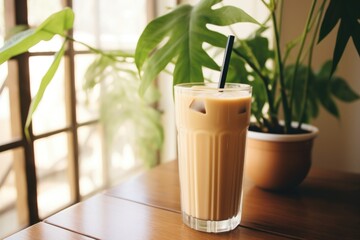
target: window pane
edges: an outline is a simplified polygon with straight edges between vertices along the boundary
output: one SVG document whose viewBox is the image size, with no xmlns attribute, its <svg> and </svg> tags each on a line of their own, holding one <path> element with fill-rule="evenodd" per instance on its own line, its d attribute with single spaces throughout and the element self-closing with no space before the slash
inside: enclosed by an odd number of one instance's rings
<svg viewBox="0 0 360 240">
<path fill-rule="evenodd" d="M 79 144 L 80 178 L 80 188 L 81 196 L 85 196 L 94 191 L 98 190 L 104 183 L 103 177 L 104 175 L 104 166 L 102 150 L 102 145 L 99 125 L 95 125 L 89 126 L 82 127 L 78 129 Z"/>
<path fill-rule="evenodd" d="M 43 218 L 48 216 L 55 211 L 70 204 L 71 199 L 68 172 L 69 151 L 68 150 L 68 137 L 67 133 L 61 133 L 50 137 L 38 140 L 34 142 L 35 152 L 35 157 L 38 185 L 38 194 L 39 216 Z"/>
<path fill-rule="evenodd" d="M 35 27 L 39 26 L 42 22 L 52 14 L 61 10 L 63 7 L 60 0 L 50 0 L 52 1 L 44 0 L 28 0 L 28 22 L 31 27 Z M 33 52 L 56 51 L 60 49 L 62 43 L 62 39 L 56 35 L 52 40 L 46 42 L 42 41 L 38 44 L 28 51 Z"/>
<path fill-rule="evenodd" d="M 146 0 L 134 0 L 130 1 L 126 0 L 105 0 L 101 1 L 91 0 L 78 0 L 73 2 L 73 8 L 76 14 L 75 23 L 75 29 L 74 34 L 75 38 L 91 45 L 105 49 L 113 49 L 134 50 L 139 36 L 146 24 L 147 16 Z M 77 45 L 77 49 L 82 48 L 83 47 Z"/>
<path fill-rule="evenodd" d="M 107 148 L 108 154 L 110 158 L 109 174 L 112 182 L 115 183 L 123 180 L 130 176 L 141 172 L 145 170 L 144 163 L 144 159 L 141 159 L 139 152 L 143 146 L 139 146 L 139 144 L 134 137 L 134 133 L 138 131 L 137 126 L 133 122 L 127 121 L 122 124 L 117 129 L 112 129 L 113 126 L 105 125 L 105 130 L 109 135 L 107 139 Z M 154 153 L 148 152 L 149 156 Z"/>
<path fill-rule="evenodd" d="M 25 177 L 24 169 L 23 152 L 21 149 L 17 149 L 0 153 L 0 164 L 1 162 L 0 174 L 0 239 L 18 230 L 27 224 L 27 209 L 25 191 L 25 182 L 24 175 Z"/>
<path fill-rule="evenodd" d="M 95 86 L 87 95 L 83 87 L 85 83 L 85 78 L 84 80 L 85 73 L 90 64 L 94 61 L 95 57 L 94 55 L 86 54 L 84 55 L 77 55 L 75 58 L 75 66 L 76 70 L 75 72 L 76 86 L 77 108 L 77 119 L 79 123 L 80 123 L 98 118 L 99 114 L 99 103 L 100 85 Z"/>
<path fill-rule="evenodd" d="M 50 83 L 36 111 L 33 116 L 33 126 L 34 134 L 40 134 L 45 132 L 62 128 L 66 127 L 65 97 L 64 65 L 62 61 L 54 77 Z M 53 60 L 53 56 L 44 56 L 40 57 L 31 57 L 29 61 L 30 67 L 30 76 L 32 97 L 34 97 L 38 89 L 43 76 L 44 76 L 46 71 L 47 71 Z"/>
<path fill-rule="evenodd" d="M 0 133 L 0 144 L 10 142 L 20 137 L 21 135 L 20 113 L 19 108 L 18 80 L 16 74 L 17 70 L 15 62 L 11 61 L 9 63 L 5 63 L 0 66 Z"/>
<path fill-rule="evenodd" d="M 99 45 L 99 32 L 97 32 L 99 26 L 98 20 L 99 16 L 98 11 L 98 5 L 99 5 L 97 0 L 78 0 L 73 2 L 73 9 L 76 16 L 74 22 L 74 38 L 85 43 L 95 47 Z M 83 45 L 75 44 L 76 50 L 88 50 Z"/>
</svg>

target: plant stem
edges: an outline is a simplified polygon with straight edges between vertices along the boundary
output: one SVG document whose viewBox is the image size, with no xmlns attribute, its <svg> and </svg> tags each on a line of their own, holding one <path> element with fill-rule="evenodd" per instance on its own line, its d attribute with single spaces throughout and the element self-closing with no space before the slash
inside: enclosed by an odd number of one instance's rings
<svg viewBox="0 0 360 240">
<path fill-rule="evenodd" d="M 312 39 L 310 45 L 309 55 L 308 62 L 308 69 L 307 67 L 306 77 L 304 85 L 304 90 L 303 97 L 300 110 L 300 116 L 298 120 L 298 129 L 300 129 L 305 117 L 305 111 L 307 103 L 308 92 L 310 76 L 310 71 L 312 63 L 312 59 L 315 42 L 315 39 L 319 30 L 320 24 L 321 21 L 326 0 L 324 0 L 319 9 L 317 16 L 316 25 Z"/>
<path fill-rule="evenodd" d="M 280 43 L 280 39 L 278 30 L 277 25 L 275 10 L 273 9 L 271 13 L 274 31 L 275 39 L 275 55 L 276 63 L 278 67 L 279 76 L 280 82 L 280 91 L 283 108 L 285 121 L 285 122 L 284 130 L 286 134 L 290 129 L 291 125 L 291 112 L 289 108 L 286 91 L 285 92 L 285 87 L 284 76 L 283 67 L 281 59 Z"/>
<path fill-rule="evenodd" d="M 91 51 L 97 54 L 99 54 L 103 56 L 107 57 L 115 61 L 116 62 L 126 62 L 124 61 L 119 61 L 119 60 L 115 55 L 101 50 L 93 47 L 83 42 L 77 40 L 70 36 L 66 35 L 65 38 L 77 43 L 78 43 L 86 47 Z M 127 58 L 133 58 L 135 57 L 131 54 L 124 53 L 123 52 L 122 57 Z"/>
<path fill-rule="evenodd" d="M 268 2 L 267 4 L 265 0 L 261 0 L 264 5 L 269 9 L 270 9 L 271 5 L 270 7 L 271 3 L 268 4 Z"/>
<path fill-rule="evenodd" d="M 289 106 L 290 116 L 292 113 L 292 109 L 294 102 L 295 81 L 300 61 L 301 56 L 309 30 L 310 30 L 309 27 L 313 14 L 317 1 L 318 0 L 313 0 L 312 4 L 303 32 L 301 39 L 301 43 L 298 54 L 297 53 L 296 61 L 294 66 L 294 70 L 291 83 L 290 100 Z"/>
<path fill-rule="evenodd" d="M 80 44 L 86 47 L 91 51 L 100 55 L 105 56 L 115 61 L 116 62 L 126 62 L 124 61 L 119 61 L 119 59 L 114 54 L 108 53 L 99 49 L 93 47 L 83 42 L 79 41 L 75 39 L 71 36 L 66 34 L 61 34 L 55 33 L 51 31 L 47 30 L 42 30 L 53 34 L 57 34 L 62 37 L 66 39 Z M 123 53 L 120 55 L 125 58 L 134 58 L 134 56 L 133 54 Z"/>
<path fill-rule="evenodd" d="M 279 25 L 278 29 L 279 33 L 279 37 L 281 36 L 282 26 L 283 10 L 284 0 L 279 0 L 279 5 L 280 3 L 279 7 L 280 5 L 278 12 L 279 10 Z"/>
</svg>

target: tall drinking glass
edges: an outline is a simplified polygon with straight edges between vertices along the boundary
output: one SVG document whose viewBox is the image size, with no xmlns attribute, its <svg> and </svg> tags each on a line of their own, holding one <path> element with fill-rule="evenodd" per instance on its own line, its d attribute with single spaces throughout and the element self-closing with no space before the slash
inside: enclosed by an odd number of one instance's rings
<svg viewBox="0 0 360 240">
<path fill-rule="evenodd" d="M 252 89 L 250 85 L 231 83 L 227 83 L 223 89 L 217 88 L 216 84 L 190 83 L 175 85 L 175 105 L 176 123 L 178 135 L 178 153 L 181 194 L 181 205 L 183 220 L 185 224 L 194 229 L 207 232 L 222 232 L 229 231 L 237 227 L 240 222 L 241 217 L 243 173 L 247 130 L 249 125 Z"/>
</svg>

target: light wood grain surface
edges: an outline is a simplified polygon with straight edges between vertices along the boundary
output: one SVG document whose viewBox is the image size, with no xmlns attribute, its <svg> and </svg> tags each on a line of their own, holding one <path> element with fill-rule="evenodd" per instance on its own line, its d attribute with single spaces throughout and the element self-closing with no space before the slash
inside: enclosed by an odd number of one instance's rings
<svg viewBox="0 0 360 240">
<path fill-rule="evenodd" d="M 40 222 L 24 230 L 18 232 L 7 238 L 5 239 L 8 240 L 89 240 L 93 239 L 80 234 L 75 233 L 46 223 Z"/>
<path fill-rule="evenodd" d="M 305 181 L 295 191 L 284 193 L 274 193 L 262 190 L 254 186 L 249 180 L 245 178 L 243 213 L 241 225 L 248 228 L 274 233 L 301 239 L 340 239 L 360 239 L 360 175 L 315 169 L 312 169 Z M 176 161 L 162 165 L 146 174 L 107 191 L 107 195 L 120 198 L 125 198 L 136 202 L 180 212 L 179 184 Z M 143 190 L 137 192 L 137 186 L 142 186 Z M 160 178 L 166 174 L 166 181 Z"/>
<path fill-rule="evenodd" d="M 360 239 L 360 175 L 313 169 L 303 184 L 295 190 L 287 193 L 275 193 L 264 191 L 256 187 L 249 181 L 245 179 L 243 214 L 241 225 L 231 232 L 219 234 L 211 234 L 199 232 L 189 228 L 182 223 L 180 206 L 180 193 L 177 162 L 173 161 L 159 166 L 138 177 L 132 179 L 103 193 L 68 208 L 56 214 L 42 222 L 15 234 L 8 239 L 118 239 L 221 239 L 336 239 Z"/>
<path fill-rule="evenodd" d="M 149 206 L 118 198 L 111 197 L 104 195 L 98 195 L 86 201 L 69 208 L 47 219 L 46 222 L 55 225 L 98 239 L 180 239 L 233 239 L 235 236 L 244 239 L 286 239 L 279 236 L 269 234 L 245 228 L 239 228 L 235 231 L 229 233 L 219 234 L 212 234 L 202 233 L 191 229 L 182 224 L 181 216 L 179 213 Z"/>
</svg>

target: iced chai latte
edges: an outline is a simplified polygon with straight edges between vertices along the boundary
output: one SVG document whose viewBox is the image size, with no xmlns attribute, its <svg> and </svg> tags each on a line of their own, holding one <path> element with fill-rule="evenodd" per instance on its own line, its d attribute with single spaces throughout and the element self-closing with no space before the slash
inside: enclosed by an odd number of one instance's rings
<svg viewBox="0 0 360 240">
<path fill-rule="evenodd" d="M 175 85 L 176 122 L 178 134 L 178 153 L 181 194 L 181 205 L 184 223 L 192 228 L 202 231 L 211 232 L 220 232 L 232 230 L 239 224 L 241 215 L 242 182 L 243 178 L 244 156 L 247 130 L 249 125 L 251 98 L 251 87 L 243 84 L 226 84 L 225 88 L 220 90 L 216 85 L 199 83 Z"/>
</svg>

